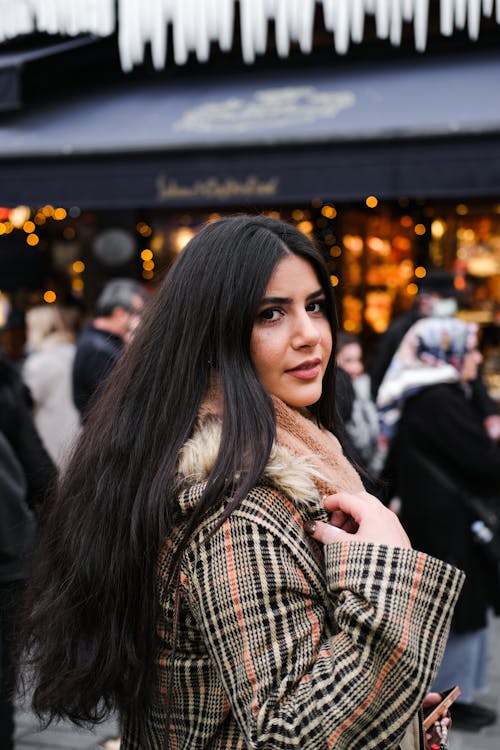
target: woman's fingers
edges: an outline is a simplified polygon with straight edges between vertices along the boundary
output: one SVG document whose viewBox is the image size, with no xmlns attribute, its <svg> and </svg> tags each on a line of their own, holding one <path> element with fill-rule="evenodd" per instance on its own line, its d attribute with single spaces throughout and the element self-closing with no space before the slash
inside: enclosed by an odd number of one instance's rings
<svg viewBox="0 0 500 750">
<path fill-rule="evenodd" d="M 365 491 L 357 493 L 351 493 L 341 492 L 325 497 L 324 502 L 325 508 L 331 512 L 331 524 L 318 524 L 312 535 L 319 541 L 327 543 L 349 539 L 406 548 L 412 547 L 409 540 L 397 517 L 376 498 Z"/>
<path fill-rule="evenodd" d="M 308 521 L 305 526 L 306 530 L 309 534 L 311 536 L 318 541 L 324 544 L 328 544 L 337 541 L 342 541 L 350 537 L 345 531 L 335 526 L 319 521 Z"/>
<path fill-rule="evenodd" d="M 436 692 L 430 692 L 424 697 L 423 702 L 423 708 L 430 708 L 438 704 L 442 699 L 441 694 Z"/>
</svg>

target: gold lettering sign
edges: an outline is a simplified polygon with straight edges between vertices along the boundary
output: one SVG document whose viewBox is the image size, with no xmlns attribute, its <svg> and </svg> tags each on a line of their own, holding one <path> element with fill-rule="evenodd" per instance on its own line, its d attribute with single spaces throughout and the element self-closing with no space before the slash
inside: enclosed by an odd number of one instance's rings
<svg viewBox="0 0 500 750">
<path fill-rule="evenodd" d="M 202 180 L 197 180 L 189 185 L 182 185 L 174 178 L 169 178 L 161 174 L 157 179 L 157 197 L 163 200 L 194 198 L 200 197 L 226 199 L 232 197 L 244 197 L 275 196 L 279 185 L 279 177 L 272 177 L 266 180 L 262 180 L 252 174 L 242 180 L 231 177 L 223 178 L 212 177 Z"/>
</svg>

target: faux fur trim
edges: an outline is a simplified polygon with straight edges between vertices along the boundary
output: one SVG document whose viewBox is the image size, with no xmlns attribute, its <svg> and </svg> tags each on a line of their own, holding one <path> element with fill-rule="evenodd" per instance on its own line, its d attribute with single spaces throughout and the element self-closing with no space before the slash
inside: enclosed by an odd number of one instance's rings
<svg viewBox="0 0 500 750">
<path fill-rule="evenodd" d="M 287 448 L 274 444 L 263 477 L 268 482 L 284 493 L 298 504 L 317 504 L 319 500 L 319 495 L 314 479 L 319 477 L 318 472 L 308 464 L 306 456 L 302 457 L 293 456 Z M 190 439 L 186 442 L 179 456 L 178 473 L 183 478 L 182 485 L 194 485 L 206 481 L 215 463 L 219 448 L 221 436 L 221 428 L 220 419 L 213 417 L 204 419 Z"/>
</svg>

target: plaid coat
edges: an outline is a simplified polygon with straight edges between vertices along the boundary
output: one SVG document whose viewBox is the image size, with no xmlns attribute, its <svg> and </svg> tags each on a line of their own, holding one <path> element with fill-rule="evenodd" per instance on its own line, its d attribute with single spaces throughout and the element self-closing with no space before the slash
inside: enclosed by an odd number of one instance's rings
<svg viewBox="0 0 500 750">
<path fill-rule="evenodd" d="M 374 748 L 397 748 L 429 688 L 441 657 L 454 605 L 462 583 L 463 574 L 443 562 L 416 551 L 358 542 L 335 543 L 321 547 L 304 532 L 304 521 L 325 516 L 308 466 L 282 449 L 275 448 L 263 480 L 209 540 L 207 536 L 225 505 L 224 499 L 196 533 L 184 555 L 180 579 L 179 638 L 172 671 L 173 687 L 170 723 L 170 750 L 281 750 L 285 748 L 355 750 Z M 159 647 L 151 703 L 146 714 L 123 716 L 122 750 L 163 750 L 166 732 L 165 701 L 171 664 L 174 597 L 164 575 L 176 542 L 168 542 L 159 562 L 157 588 L 161 611 L 158 627 Z M 178 502 L 186 517 L 199 500 L 218 445 L 216 434 L 207 429 L 195 437 L 182 468 L 187 480 Z"/>
</svg>

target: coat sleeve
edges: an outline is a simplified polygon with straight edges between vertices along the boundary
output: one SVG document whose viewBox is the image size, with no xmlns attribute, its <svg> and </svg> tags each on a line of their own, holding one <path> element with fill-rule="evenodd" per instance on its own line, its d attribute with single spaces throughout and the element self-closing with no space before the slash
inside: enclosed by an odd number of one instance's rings
<svg viewBox="0 0 500 750">
<path fill-rule="evenodd" d="M 280 750 L 291 747 L 344 750 L 394 748 L 417 711 L 435 673 L 443 649 L 453 609 L 464 576 L 455 568 L 411 549 L 397 549 L 357 542 L 328 544 L 322 583 L 315 572 L 319 560 L 292 510 L 287 519 L 286 500 L 276 493 L 273 503 L 280 508 L 279 522 L 271 523 L 241 508 L 191 554 L 185 569 L 188 601 L 249 750 Z"/>
</svg>

